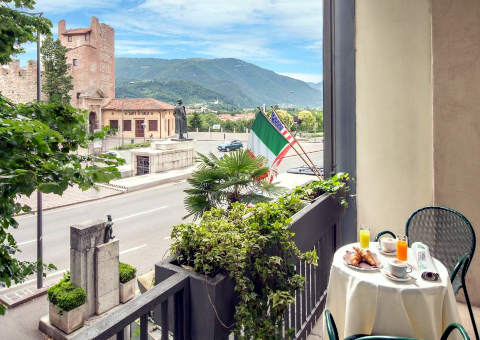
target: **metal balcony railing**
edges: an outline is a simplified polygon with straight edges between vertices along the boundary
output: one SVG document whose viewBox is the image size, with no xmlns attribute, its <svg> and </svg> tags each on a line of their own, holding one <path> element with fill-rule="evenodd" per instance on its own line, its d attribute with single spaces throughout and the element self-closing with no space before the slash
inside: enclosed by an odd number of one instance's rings
<svg viewBox="0 0 480 340">
<path fill-rule="evenodd" d="M 298 272 L 305 277 L 305 288 L 296 292 L 295 303 L 291 305 L 285 313 L 284 335 L 288 329 L 295 329 L 295 339 L 306 339 L 324 307 L 330 267 L 337 246 L 336 235 L 342 209 L 336 200 L 330 195 L 323 195 L 292 217 L 291 230 L 295 233 L 294 240 L 301 251 L 316 250 L 319 260 L 318 266 L 309 265 L 302 261 L 297 261 L 296 267 Z M 147 292 L 125 304 L 93 326 L 85 327 L 77 333 L 73 339 L 77 340 L 90 339 L 106 340 L 115 335 L 118 340 L 124 340 L 124 329 L 140 318 L 140 332 L 131 339 L 149 340 L 149 316 L 152 310 L 160 311 L 160 323 L 161 339 L 197 340 L 196 334 L 190 334 L 191 325 L 190 284 L 190 275 L 178 272 L 162 281 Z M 212 308 L 207 303 L 203 308 Z M 173 308 L 168 306 L 169 302 L 173 304 Z"/>
</svg>

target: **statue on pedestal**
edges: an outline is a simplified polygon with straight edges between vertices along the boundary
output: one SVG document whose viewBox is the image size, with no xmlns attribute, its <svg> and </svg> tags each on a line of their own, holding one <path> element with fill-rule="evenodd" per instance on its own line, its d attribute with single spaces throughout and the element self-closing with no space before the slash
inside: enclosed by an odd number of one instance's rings
<svg viewBox="0 0 480 340">
<path fill-rule="evenodd" d="M 185 106 L 182 105 L 182 101 L 183 100 L 179 99 L 176 106 L 175 107 L 174 111 L 175 123 L 175 133 L 178 133 L 178 140 L 182 140 L 186 138 L 182 134 L 186 133 L 187 127 L 187 122 Z"/>
</svg>

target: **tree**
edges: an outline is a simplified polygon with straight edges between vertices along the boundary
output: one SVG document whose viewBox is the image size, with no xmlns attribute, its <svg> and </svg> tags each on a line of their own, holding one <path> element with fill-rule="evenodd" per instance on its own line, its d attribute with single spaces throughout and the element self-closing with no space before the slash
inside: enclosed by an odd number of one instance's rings
<svg viewBox="0 0 480 340">
<path fill-rule="evenodd" d="M 323 111 L 317 111 L 315 115 L 317 126 L 316 132 L 323 132 Z"/>
<path fill-rule="evenodd" d="M 192 117 L 190 122 L 190 126 L 192 130 L 201 129 L 202 123 L 202 121 L 198 112 L 194 112 L 193 117 Z"/>
<path fill-rule="evenodd" d="M 36 189 L 44 193 L 54 193 L 60 195 L 70 186 L 77 185 L 84 190 L 94 186 L 94 182 L 106 182 L 120 175 L 116 167 L 123 162 L 111 156 L 96 157 L 80 155 L 77 151 L 81 148 L 87 148 L 89 139 L 97 136 L 88 136 L 85 128 L 86 122 L 83 114 L 67 104 L 57 103 L 35 103 L 14 105 L 0 94 L 0 282 L 8 287 L 13 283 L 19 283 L 43 265 L 39 263 L 20 261 L 14 257 L 19 249 L 10 229 L 19 227 L 15 216 L 22 212 L 29 212 L 31 207 L 15 202 L 20 195 L 30 196 Z M 22 49 L 14 44 L 35 40 L 33 32 L 37 30 L 48 35 L 51 24 L 47 19 L 35 20 L 15 9 L 23 6 L 21 1 L 0 0 L 0 61 L 10 61 L 11 53 L 19 53 Z M 33 9 L 34 1 L 24 0 L 23 5 L 29 9 Z M 4 308 L 0 303 L 0 314 L 4 313 Z M 12 2 L 16 8 L 6 7 Z M 100 162 L 102 166 L 96 166 Z"/>
<path fill-rule="evenodd" d="M 314 128 L 315 120 L 315 116 L 309 111 L 305 110 L 298 112 L 298 117 L 301 122 L 300 125 L 300 130 L 308 132 L 312 132 Z"/>
<path fill-rule="evenodd" d="M 262 178 L 268 173 L 268 168 L 264 166 L 266 160 L 261 157 L 252 158 L 247 150 L 238 150 L 225 155 L 221 160 L 212 153 L 205 155 L 198 153 L 197 161 L 199 165 L 198 168 L 187 181 L 193 187 L 183 191 L 188 194 L 184 201 L 188 214 L 186 217 L 192 216 L 196 219 L 201 217 L 203 213 L 213 208 L 217 208 L 224 207 L 231 208 L 233 203 L 237 202 L 246 203 L 255 203 L 269 200 L 282 191 L 278 186 L 269 183 Z"/>
<path fill-rule="evenodd" d="M 35 0 L 0 0 L 0 21 L 1 25 L 0 32 L 0 64 L 5 64 L 12 60 L 11 57 L 25 51 L 21 44 L 36 41 L 37 30 L 40 34 L 50 34 L 51 23 L 48 19 L 41 17 L 33 17 L 22 13 L 16 8 L 28 9 L 32 10 L 35 3 Z"/>
<path fill-rule="evenodd" d="M 44 81 L 42 86 L 42 90 L 48 97 L 48 101 L 51 103 L 62 103 L 66 104 L 70 102 L 71 97 L 69 93 L 73 88 L 72 77 L 68 72 L 70 67 L 67 63 L 66 53 L 68 49 L 62 45 L 59 39 L 54 40 L 49 36 L 44 39 L 41 49 L 42 59 L 44 68 L 43 77 Z"/>
</svg>

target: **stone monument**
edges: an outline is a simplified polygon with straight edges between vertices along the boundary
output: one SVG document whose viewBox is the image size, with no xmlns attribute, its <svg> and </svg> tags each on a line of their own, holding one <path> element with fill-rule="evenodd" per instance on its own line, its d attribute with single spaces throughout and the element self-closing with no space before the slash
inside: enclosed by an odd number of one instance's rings
<svg viewBox="0 0 480 340">
<path fill-rule="evenodd" d="M 185 138 L 183 135 L 187 130 L 187 123 L 185 105 L 184 107 L 181 99 L 179 99 L 176 106 L 175 107 L 174 111 L 175 123 L 175 133 L 178 133 L 178 140 L 185 140 Z"/>
<path fill-rule="evenodd" d="M 114 239 L 112 227 L 113 223 L 109 214 L 107 221 L 100 220 L 71 226 L 70 231 L 70 274 L 72 284 L 84 288 L 86 292 L 87 296 L 86 306 L 84 310 L 86 320 L 95 315 L 99 315 L 119 305 L 119 241 Z M 54 339 L 67 339 L 66 335 L 54 326 L 50 324 L 48 314 L 40 319 L 39 329 Z M 74 336 L 74 332 L 68 336 Z"/>
</svg>

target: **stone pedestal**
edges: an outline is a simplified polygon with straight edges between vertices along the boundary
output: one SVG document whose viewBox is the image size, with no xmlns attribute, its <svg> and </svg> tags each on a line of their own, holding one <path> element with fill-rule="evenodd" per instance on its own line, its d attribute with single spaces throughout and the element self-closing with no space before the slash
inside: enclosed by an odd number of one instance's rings
<svg viewBox="0 0 480 340">
<path fill-rule="evenodd" d="M 101 314 L 119 304 L 119 240 L 96 246 L 95 261 L 96 287 L 95 288 L 95 298 L 96 302 L 95 309 L 96 314 Z"/>
<path fill-rule="evenodd" d="M 166 140 L 168 141 L 153 142 L 150 148 L 145 148 L 137 149 L 132 151 L 132 160 L 133 174 L 136 175 L 139 173 L 137 164 L 138 156 L 143 157 L 149 157 L 149 169 L 148 173 L 156 173 L 176 169 L 188 167 L 193 165 L 193 161 L 195 149 L 195 141 L 193 140 L 176 141 L 172 140 Z"/>
</svg>

